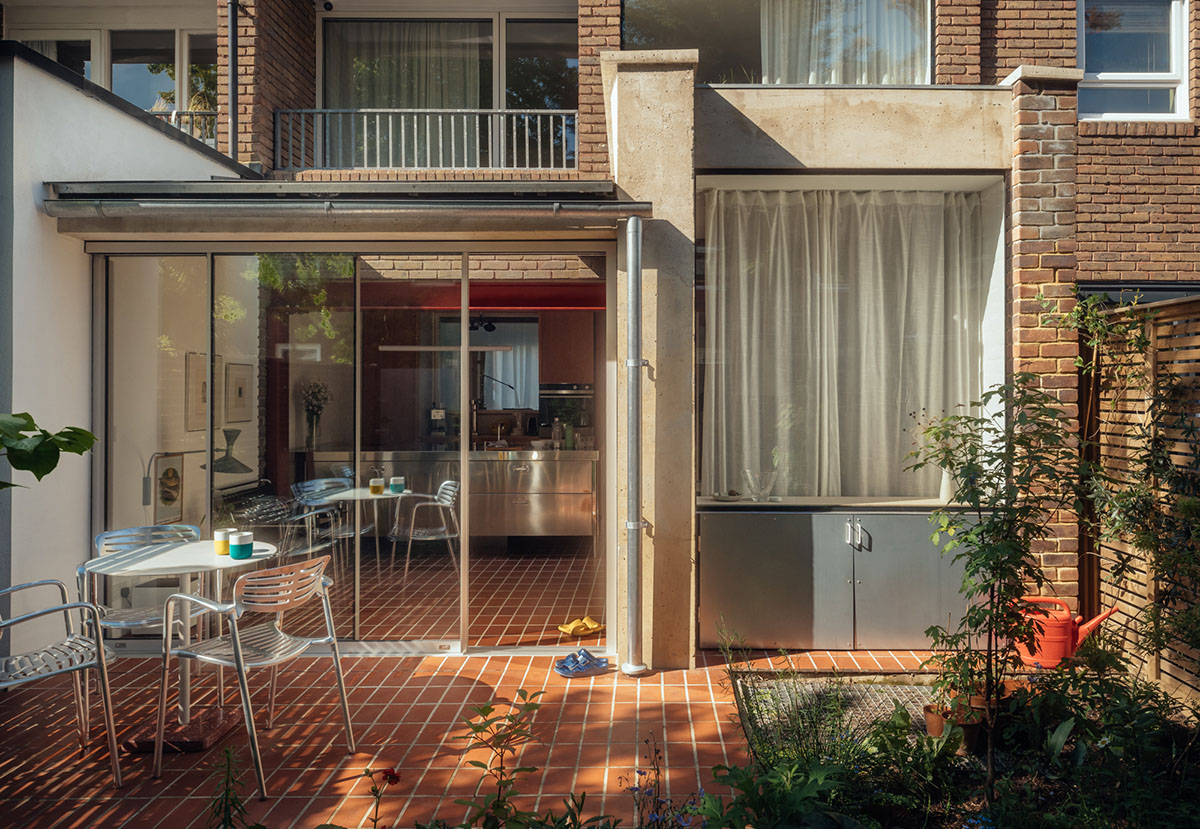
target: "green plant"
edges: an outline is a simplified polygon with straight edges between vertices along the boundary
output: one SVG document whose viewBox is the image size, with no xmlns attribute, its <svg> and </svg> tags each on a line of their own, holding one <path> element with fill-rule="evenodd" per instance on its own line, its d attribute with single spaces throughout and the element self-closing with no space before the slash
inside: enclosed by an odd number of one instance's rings
<svg viewBox="0 0 1200 829">
<path fill-rule="evenodd" d="M 822 798 L 842 785 L 842 770 L 836 767 L 818 766 L 805 772 L 795 765 L 762 771 L 754 767 L 721 766 L 714 767 L 714 783 L 729 786 L 735 793 L 729 801 L 711 793 L 701 796 L 696 811 L 706 826 L 733 829 L 783 827 L 862 827 L 861 823 L 851 817 L 828 810 Z"/>
<path fill-rule="evenodd" d="M 1056 396 L 1040 387 L 1037 375 L 1019 372 L 1009 382 L 989 389 L 964 412 L 935 419 L 923 425 L 919 447 L 911 454 L 910 470 L 933 466 L 950 473 L 954 483 L 953 501 L 964 509 L 943 509 L 934 513 L 934 544 L 946 537 L 945 551 L 965 567 L 961 591 L 968 608 L 956 628 L 936 626 L 929 629 L 940 673 L 937 685 L 942 693 L 979 694 L 984 698 L 986 734 L 986 793 L 989 803 L 994 798 L 996 726 L 1004 679 L 1018 663 L 1016 642 L 1032 646 L 1038 627 L 1020 597 L 1043 588 L 1047 578 L 1030 550 L 1053 533 L 1050 526 L 1066 510 L 1079 511 L 1081 471 L 1077 441 L 1070 416 Z"/>
<path fill-rule="evenodd" d="M 890 717 L 877 724 L 865 741 L 866 750 L 873 762 L 876 778 L 887 773 L 891 792 L 912 797 L 916 806 L 927 815 L 933 800 L 945 794 L 958 763 L 956 752 L 963 741 L 962 728 L 952 724 L 938 737 L 913 733 L 910 713 L 899 702 L 895 702 L 895 707 Z"/>
<path fill-rule="evenodd" d="M 52 433 L 38 426 L 30 414 L 26 413 L 5 414 L 0 414 L 0 452 L 13 469 L 31 472 L 39 481 L 55 469 L 63 452 L 82 455 L 94 446 L 97 438 L 90 431 L 77 427 L 68 427 Z M 20 485 L 8 481 L 0 481 L 0 490 Z"/>
<path fill-rule="evenodd" d="M 238 770 L 234 750 L 226 746 L 220 766 L 220 777 L 217 789 L 209 808 L 209 817 L 207 825 L 210 829 L 266 829 L 260 824 L 250 822 L 247 816 L 247 808 L 238 790 L 241 785 L 241 775 Z"/>
<path fill-rule="evenodd" d="M 645 747 L 646 768 L 636 768 L 634 778 L 621 778 L 625 790 L 634 797 L 634 820 L 637 827 L 658 827 L 662 829 L 679 826 L 689 826 L 696 811 L 698 797 L 691 797 L 679 804 L 667 795 L 662 776 L 662 754 L 653 735 L 644 741 Z"/>
<path fill-rule="evenodd" d="M 527 826 L 538 815 L 517 809 L 512 800 L 518 793 L 516 785 L 520 776 L 535 771 L 536 767 L 511 765 L 510 760 L 514 760 L 520 748 L 533 739 L 532 723 L 540 704 L 536 700 L 546 692 L 529 692 L 520 688 L 516 694 L 516 701 L 510 703 L 507 713 L 498 715 L 496 705 L 487 704 L 469 709 L 479 719 L 465 718 L 469 733 L 461 737 L 477 747 L 485 749 L 491 754 L 488 760 L 470 760 L 469 764 L 484 771 L 486 776 L 491 778 L 494 790 L 484 795 L 481 800 L 459 800 L 454 802 L 471 808 L 465 825 L 480 825 L 486 829 Z"/>
</svg>

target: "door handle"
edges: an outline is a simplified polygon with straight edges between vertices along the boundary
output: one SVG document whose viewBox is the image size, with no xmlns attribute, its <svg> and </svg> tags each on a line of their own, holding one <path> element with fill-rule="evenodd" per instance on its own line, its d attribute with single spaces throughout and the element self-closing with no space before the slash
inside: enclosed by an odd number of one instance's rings
<svg viewBox="0 0 1200 829">
<path fill-rule="evenodd" d="M 531 502 L 526 498 L 514 498 L 512 503 L 515 505 L 527 505 Z"/>
<path fill-rule="evenodd" d="M 521 465 L 519 466 L 514 466 L 511 471 L 518 472 L 527 472 L 531 468 L 527 465 Z"/>
<path fill-rule="evenodd" d="M 845 535 L 845 543 L 854 549 L 856 545 L 854 525 L 853 524 L 853 519 L 848 517 L 846 520 Z"/>
</svg>

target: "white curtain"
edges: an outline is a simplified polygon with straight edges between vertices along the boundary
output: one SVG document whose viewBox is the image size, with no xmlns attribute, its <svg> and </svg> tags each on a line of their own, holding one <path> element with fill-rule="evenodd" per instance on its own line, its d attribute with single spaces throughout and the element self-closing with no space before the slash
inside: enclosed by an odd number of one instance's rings
<svg viewBox="0 0 1200 829">
<path fill-rule="evenodd" d="M 481 109 L 481 67 L 485 60 L 490 61 L 490 24 L 471 21 L 372 20 L 331 22 L 325 29 L 324 92 L 326 109 Z M 476 116 L 398 114 L 391 116 L 331 115 L 326 130 L 335 153 L 334 166 L 360 166 L 446 167 L 461 166 L 475 159 L 480 127 Z"/>
<path fill-rule="evenodd" d="M 484 380 L 485 404 L 488 409 L 538 408 L 539 400 L 538 350 L 539 344 L 538 327 L 537 323 L 509 322 L 499 318 L 496 332 L 477 331 L 471 333 L 472 344 L 485 345 L 499 344 L 509 346 L 512 350 L 484 352 L 484 374 L 514 386 L 515 390 L 489 379 Z"/>
<path fill-rule="evenodd" d="M 764 84 L 925 84 L 929 82 L 929 0 L 761 0 L 761 44 Z"/>
<path fill-rule="evenodd" d="M 746 491 L 742 470 L 779 472 L 774 494 L 796 496 L 938 496 L 939 471 L 904 472 L 918 415 L 939 415 L 976 399 L 981 390 L 982 358 L 981 326 L 991 267 L 984 259 L 980 199 L 975 193 L 810 191 L 711 191 L 707 194 L 701 492 Z"/>
</svg>

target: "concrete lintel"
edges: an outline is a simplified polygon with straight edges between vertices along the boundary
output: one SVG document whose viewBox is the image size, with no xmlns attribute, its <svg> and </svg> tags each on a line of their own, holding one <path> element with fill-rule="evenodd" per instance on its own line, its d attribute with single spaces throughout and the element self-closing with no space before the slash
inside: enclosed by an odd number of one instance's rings
<svg viewBox="0 0 1200 829">
<path fill-rule="evenodd" d="M 1082 80 L 1084 75 L 1083 70 L 1075 68 L 1021 64 L 1000 82 L 999 86 L 1012 86 L 1021 81 L 1028 83 L 1075 84 Z"/>
<path fill-rule="evenodd" d="M 600 54 L 600 62 L 602 67 L 607 65 L 616 67 L 627 66 L 676 66 L 680 68 L 695 67 L 699 60 L 699 49 L 659 49 L 655 50 L 607 51 Z"/>
</svg>

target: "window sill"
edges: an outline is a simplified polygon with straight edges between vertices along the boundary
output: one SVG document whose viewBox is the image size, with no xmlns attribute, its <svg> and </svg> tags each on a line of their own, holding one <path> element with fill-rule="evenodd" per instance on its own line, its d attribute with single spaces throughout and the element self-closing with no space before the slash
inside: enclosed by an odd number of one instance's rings
<svg viewBox="0 0 1200 829">
<path fill-rule="evenodd" d="M 1187 137 L 1196 135 L 1196 126 L 1195 121 L 1164 116 L 1162 120 L 1139 120 L 1093 119 L 1081 118 L 1078 123 L 1078 136 L 1108 136 L 1112 137 L 1135 136 L 1160 137 Z"/>
</svg>

